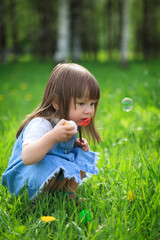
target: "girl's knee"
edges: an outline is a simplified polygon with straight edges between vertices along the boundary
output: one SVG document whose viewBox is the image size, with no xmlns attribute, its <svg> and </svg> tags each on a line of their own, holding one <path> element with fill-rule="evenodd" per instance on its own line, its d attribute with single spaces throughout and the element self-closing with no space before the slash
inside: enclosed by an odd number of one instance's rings
<svg viewBox="0 0 160 240">
<path fill-rule="evenodd" d="M 84 178 L 86 173 L 84 171 L 80 170 L 81 178 L 82 180 Z"/>
</svg>

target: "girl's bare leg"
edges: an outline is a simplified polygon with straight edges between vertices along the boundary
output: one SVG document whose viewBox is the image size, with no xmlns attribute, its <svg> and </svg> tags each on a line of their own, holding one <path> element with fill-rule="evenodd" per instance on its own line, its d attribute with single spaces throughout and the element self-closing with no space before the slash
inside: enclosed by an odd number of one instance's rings
<svg viewBox="0 0 160 240">
<path fill-rule="evenodd" d="M 62 189 L 67 192 L 75 192 L 79 185 L 77 182 L 75 182 L 74 178 L 70 179 L 71 180 L 65 179 L 60 180 L 56 179 L 58 178 L 57 176 L 59 175 L 55 175 L 55 177 L 53 177 L 47 184 L 46 182 L 43 188 L 42 194 L 47 191 L 52 192 L 50 193 L 54 193 L 56 191 L 62 190 Z M 81 171 L 80 170 L 81 178 L 82 179 L 83 179 L 85 175 L 85 172 Z"/>
<path fill-rule="evenodd" d="M 64 188 L 65 191 L 71 192 L 75 192 L 79 185 L 77 182 L 76 183 L 73 177 L 72 179 L 68 180 L 65 185 Z M 81 177 L 81 179 L 83 179 L 85 175 L 85 172 L 84 171 L 80 171 Z"/>
<path fill-rule="evenodd" d="M 66 179 L 65 179 L 58 181 L 57 179 L 57 175 L 51 179 L 47 184 L 46 182 L 43 188 L 43 193 L 47 191 L 51 192 L 52 193 L 56 192 L 54 191 L 58 191 L 62 189 L 63 189 L 64 186 L 68 180 Z"/>
</svg>

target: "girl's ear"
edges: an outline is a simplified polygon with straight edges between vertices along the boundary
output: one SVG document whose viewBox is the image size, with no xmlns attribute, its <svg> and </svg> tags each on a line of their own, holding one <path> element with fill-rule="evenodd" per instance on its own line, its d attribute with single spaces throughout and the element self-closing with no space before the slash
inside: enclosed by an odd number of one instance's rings
<svg viewBox="0 0 160 240">
<path fill-rule="evenodd" d="M 52 105 L 55 110 L 59 110 L 58 101 L 59 100 L 56 100 L 52 102 Z"/>
</svg>

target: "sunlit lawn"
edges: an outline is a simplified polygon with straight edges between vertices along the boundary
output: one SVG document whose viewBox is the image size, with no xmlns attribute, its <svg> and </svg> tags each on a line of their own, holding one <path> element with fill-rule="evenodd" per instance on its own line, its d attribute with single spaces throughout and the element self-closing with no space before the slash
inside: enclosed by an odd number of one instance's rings
<svg viewBox="0 0 160 240">
<path fill-rule="evenodd" d="M 131 62 L 126 70 L 121 69 L 118 63 L 107 63 L 83 62 L 81 64 L 89 69 L 96 77 L 100 85 L 101 91 L 101 99 L 98 110 L 97 117 L 97 127 L 101 135 L 103 140 L 100 145 L 96 145 L 90 144 L 91 149 L 100 153 L 100 160 L 98 164 L 99 170 L 99 175 L 93 177 L 79 187 L 78 196 L 90 199 L 82 202 L 77 208 L 74 202 L 70 202 L 60 194 L 54 196 L 48 195 L 39 201 L 35 207 L 31 210 L 29 209 L 30 203 L 26 191 L 22 196 L 17 198 L 13 197 L 5 190 L 3 186 L 0 186 L 0 239 L 97 239 L 160 239 L 160 155 L 159 157 L 160 142 L 160 60 L 147 62 Z M 0 168 L 1 175 L 7 166 L 15 139 L 15 135 L 18 128 L 25 115 L 31 112 L 39 103 L 41 99 L 43 90 L 54 65 L 50 62 L 45 63 L 35 62 L 21 63 L 0 65 L 0 157 L 1 161 Z M 133 109 L 128 112 L 123 111 L 121 107 L 121 100 L 126 97 L 130 97 L 133 101 Z M 79 217 L 79 213 L 83 210 L 90 211 L 91 221 L 84 223 Z M 42 221 L 41 216 L 53 216 L 56 220 L 46 223 Z"/>
</svg>

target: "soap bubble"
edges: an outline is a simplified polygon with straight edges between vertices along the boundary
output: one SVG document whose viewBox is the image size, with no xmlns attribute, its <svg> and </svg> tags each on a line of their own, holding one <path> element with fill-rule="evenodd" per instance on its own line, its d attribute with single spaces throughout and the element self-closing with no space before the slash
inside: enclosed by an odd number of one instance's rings
<svg viewBox="0 0 160 240">
<path fill-rule="evenodd" d="M 126 98 L 123 99 L 121 103 L 122 109 L 127 112 L 131 111 L 133 107 L 133 100 L 131 99 L 126 97 Z"/>
</svg>

